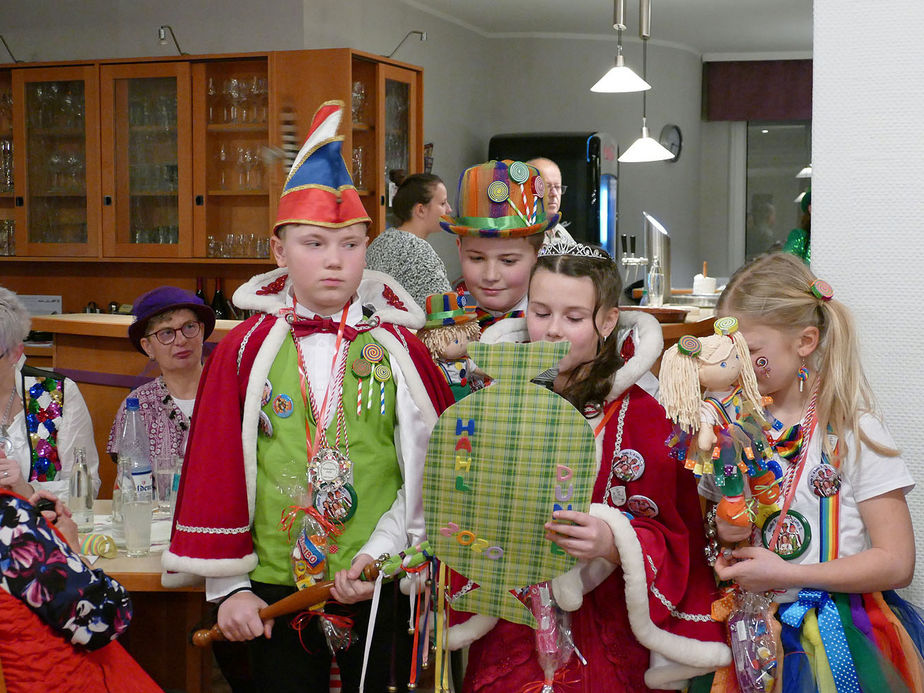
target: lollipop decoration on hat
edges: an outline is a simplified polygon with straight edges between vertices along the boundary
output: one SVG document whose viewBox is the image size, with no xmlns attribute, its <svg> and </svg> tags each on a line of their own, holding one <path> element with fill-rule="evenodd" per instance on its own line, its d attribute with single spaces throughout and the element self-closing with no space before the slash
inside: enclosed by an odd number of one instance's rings
<svg viewBox="0 0 924 693">
<path fill-rule="evenodd" d="M 547 214 L 544 201 L 546 187 L 537 169 L 520 161 L 504 160 L 495 160 L 469 167 L 461 176 L 458 190 L 457 217 L 445 216 L 439 221 L 443 229 L 460 236 L 501 237 L 522 237 L 540 233 L 559 222 L 559 213 Z"/>
<path fill-rule="evenodd" d="M 687 335 L 665 352 L 660 372 L 660 398 L 668 416 L 677 426 L 670 442 L 675 456 L 697 475 L 712 475 L 723 497 L 718 506 L 718 516 L 735 525 L 746 526 L 753 520 L 776 508 L 775 502 L 779 494 L 778 479 L 782 473 L 772 460 L 766 433 L 769 425 L 763 414 L 763 402 L 758 390 L 749 352 L 735 318 L 727 317 L 714 322 L 714 334 L 701 339 Z M 748 478 L 747 489 L 743 474 Z"/>
</svg>

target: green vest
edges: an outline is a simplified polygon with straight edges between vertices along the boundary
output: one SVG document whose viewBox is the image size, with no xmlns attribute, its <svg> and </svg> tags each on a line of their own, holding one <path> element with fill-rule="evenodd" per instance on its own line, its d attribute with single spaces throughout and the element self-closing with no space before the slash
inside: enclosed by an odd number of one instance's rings
<svg viewBox="0 0 924 693">
<path fill-rule="evenodd" d="M 277 355 L 267 377 L 273 389 L 268 402 L 261 408 L 272 424 L 273 434 L 269 437 L 261 427 L 257 443 L 257 469 L 253 535 L 259 565 L 250 573 L 253 580 L 276 584 L 294 585 L 289 556 L 303 516 L 300 512 L 291 532 L 291 540 L 280 526 L 280 518 L 293 503 L 291 489 L 296 488 L 304 492 L 307 482 L 306 416 L 309 423 L 310 436 L 314 439 L 315 423 L 306 408 L 302 397 L 295 345 L 292 339 L 286 338 Z M 366 344 L 377 342 L 364 331 L 349 347 L 342 391 L 345 431 L 341 436 L 339 451 L 348 455 L 353 464 L 353 485 L 357 498 L 355 514 L 343 524 L 343 534 L 332 539 L 339 549 L 328 556 L 327 577 L 332 578 L 337 571 L 350 567 L 351 560 L 368 539 L 382 515 L 391 507 L 403 483 L 394 442 L 394 431 L 397 421 L 395 406 L 396 387 L 393 376 L 384 383 L 385 414 L 381 414 L 381 385 L 370 376 L 362 378 L 362 408 L 357 416 L 358 378 L 350 368 Z M 287 395 L 292 404 L 291 414 L 285 418 L 274 412 L 274 404 L 280 395 Z M 335 414 L 327 431 L 328 445 L 335 446 L 337 419 Z M 316 407 L 322 407 L 323 393 L 316 392 Z M 387 350 L 382 363 L 390 367 Z M 371 408 L 367 408 L 370 388 L 372 392 Z"/>
</svg>

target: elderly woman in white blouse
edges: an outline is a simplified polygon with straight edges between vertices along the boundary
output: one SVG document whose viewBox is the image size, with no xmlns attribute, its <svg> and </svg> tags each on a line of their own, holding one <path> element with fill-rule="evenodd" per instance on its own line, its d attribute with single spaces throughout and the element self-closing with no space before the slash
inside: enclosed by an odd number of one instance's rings
<svg viewBox="0 0 924 693">
<path fill-rule="evenodd" d="M 76 383 L 52 372 L 25 366 L 24 340 L 30 329 L 30 316 L 23 304 L 13 292 L 0 286 L 0 486 L 27 498 L 40 489 L 45 489 L 64 500 L 68 497 L 69 476 L 77 448 L 85 448 L 88 469 L 94 481 L 94 494 L 99 490 L 98 458 L 89 411 Z"/>
</svg>

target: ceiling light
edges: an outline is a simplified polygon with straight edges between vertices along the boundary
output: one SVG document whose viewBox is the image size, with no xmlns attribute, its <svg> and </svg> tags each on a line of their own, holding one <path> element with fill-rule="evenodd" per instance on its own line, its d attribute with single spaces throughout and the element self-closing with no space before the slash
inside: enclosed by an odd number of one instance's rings
<svg viewBox="0 0 924 693">
<path fill-rule="evenodd" d="M 635 163 L 661 161 L 673 159 L 674 154 L 649 135 L 647 124 L 647 107 L 646 92 L 643 90 L 643 112 L 641 137 L 634 142 L 617 160 L 621 163 Z M 640 35 L 643 45 L 643 78 L 647 80 L 647 42 L 650 37 L 650 0 L 640 0 Z"/>
<path fill-rule="evenodd" d="M 803 168 L 796 174 L 796 178 L 812 178 L 812 165 L 810 164 Z"/>
<path fill-rule="evenodd" d="M 794 203 L 798 204 L 801 203 L 807 191 L 803 191 L 794 199 Z"/>
<path fill-rule="evenodd" d="M 767 129 L 762 129 L 761 132 L 763 134 L 768 134 L 769 132 L 769 130 Z"/>
<path fill-rule="evenodd" d="M 650 89 L 651 85 L 641 78 L 630 68 L 625 66 L 622 51 L 622 32 L 627 28 L 625 22 L 625 0 L 614 0 L 614 15 L 613 26 L 617 33 L 617 51 L 614 67 L 610 68 L 591 88 L 591 92 L 604 93 L 623 93 L 643 91 Z"/>
</svg>

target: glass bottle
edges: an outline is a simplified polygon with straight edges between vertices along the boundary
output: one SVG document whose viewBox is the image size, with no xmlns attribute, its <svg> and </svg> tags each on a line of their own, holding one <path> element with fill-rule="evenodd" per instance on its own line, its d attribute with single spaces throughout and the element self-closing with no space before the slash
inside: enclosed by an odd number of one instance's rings
<svg viewBox="0 0 924 693">
<path fill-rule="evenodd" d="M 130 397 L 126 401 L 126 414 L 118 453 L 119 467 L 120 505 L 123 532 L 129 557 L 144 555 L 150 550 L 150 533 L 153 508 L 153 476 L 149 452 L 149 441 L 141 419 L 138 398 Z"/>
<path fill-rule="evenodd" d="M 204 304 L 209 304 L 204 290 L 204 281 L 203 277 L 196 277 L 196 289 L 195 296 L 201 299 Z"/>
<path fill-rule="evenodd" d="M 222 288 L 223 280 L 220 278 L 216 278 L 216 290 L 211 303 L 211 306 L 215 313 L 217 319 L 236 319 L 236 315 L 232 306 L 225 296 Z"/>
<path fill-rule="evenodd" d="M 93 505 L 94 498 L 93 483 L 87 467 L 85 449 L 79 446 L 75 451 L 75 460 L 71 472 L 69 490 L 68 506 L 72 514 L 72 518 L 77 526 L 78 532 L 84 533 L 92 531 L 94 522 Z"/>
<path fill-rule="evenodd" d="M 647 277 L 646 285 L 648 301 L 648 306 L 653 307 L 659 307 L 663 306 L 664 300 L 664 277 L 659 258 L 655 257 L 652 261 Z"/>
</svg>

